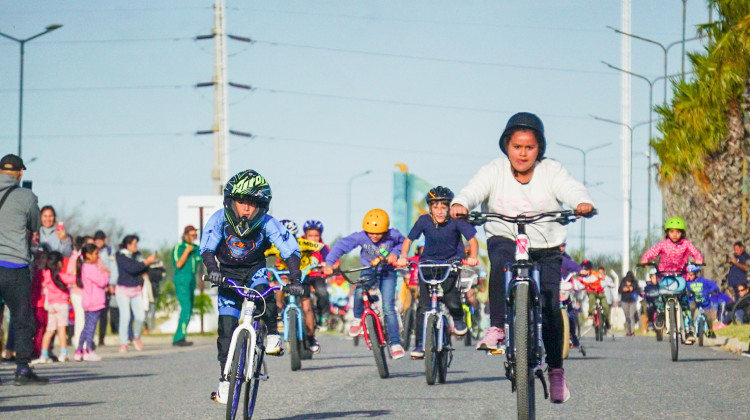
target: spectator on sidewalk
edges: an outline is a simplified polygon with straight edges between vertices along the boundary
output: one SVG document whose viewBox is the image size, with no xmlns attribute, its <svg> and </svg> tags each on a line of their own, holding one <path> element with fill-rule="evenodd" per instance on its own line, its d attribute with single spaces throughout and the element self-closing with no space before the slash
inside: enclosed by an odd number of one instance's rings
<svg viewBox="0 0 750 420">
<path fill-rule="evenodd" d="M 145 316 L 141 294 L 143 281 L 142 276 L 148 271 L 148 266 L 156 260 L 156 255 L 151 255 L 144 260 L 138 250 L 139 237 L 135 235 L 128 235 L 123 239 L 116 257 L 119 272 L 115 294 L 119 311 L 119 325 L 120 353 L 127 353 L 128 341 L 128 331 L 131 318 L 131 308 L 134 319 L 133 334 L 133 343 L 137 351 L 143 350 L 143 345 L 140 339 L 141 331 Z"/>
<path fill-rule="evenodd" d="M 37 232 L 41 226 L 40 213 L 36 197 L 30 190 L 18 187 L 25 167 L 21 158 L 15 155 L 9 154 L 0 159 L 0 295 L 9 309 L 12 323 L 15 329 L 16 368 L 14 385 L 46 384 L 49 379 L 38 377 L 28 365 L 31 359 L 33 336 L 35 324 L 31 308 L 31 286 L 32 278 L 30 269 L 31 255 L 29 244 L 29 236 L 31 232 Z"/>
<path fill-rule="evenodd" d="M 103 230 L 97 230 L 94 235 L 94 243 L 99 250 L 99 260 L 110 273 L 109 281 L 109 285 L 106 290 L 106 306 L 101 312 L 99 327 L 98 346 L 104 346 L 104 339 L 109 319 L 112 333 L 118 333 L 119 318 L 119 314 L 116 303 L 114 292 L 118 277 L 118 272 L 114 249 L 108 243 L 107 236 Z"/>
<path fill-rule="evenodd" d="M 56 210 L 50 205 L 46 205 L 40 209 L 41 219 L 41 226 L 38 231 L 39 233 L 39 245 L 47 244 L 50 251 L 55 251 L 59 252 L 66 258 L 71 256 L 73 249 L 73 245 L 72 241 L 67 235 L 63 222 L 58 222 L 56 218 Z"/>
<path fill-rule="evenodd" d="M 619 289 L 620 299 L 626 319 L 626 335 L 630 336 L 634 335 L 635 327 L 638 321 L 637 306 L 637 297 L 639 293 L 639 287 L 632 271 L 629 270 L 621 282 Z"/>
<path fill-rule="evenodd" d="M 192 312 L 194 300 L 194 292 L 196 285 L 196 275 L 198 268 L 202 262 L 199 249 L 194 242 L 199 238 L 195 226 L 189 225 L 185 227 L 182 237 L 182 242 L 174 247 L 172 251 L 172 259 L 175 267 L 174 282 L 176 294 L 181 310 L 176 332 L 173 338 L 173 346 L 188 346 L 194 344 L 186 340 L 187 328 Z"/>
<path fill-rule="evenodd" d="M 750 322 L 750 298 L 746 299 L 741 299 L 748 294 L 748 285 L 739 285 L 737 288 L 738 292 L 737 299 L 733 309 L 734 315 L 734 319 L 729 321 L 728 323 L 733 321 L 739 323 L 745 324 Z"/>
<path fill-rule="evenodd" d="M 750 257 L 745 251 L 744 243 L 737 241 L 739 242 L 734 243 L 733 248 L 734 254 L 730 261 L 732 265 L 729 270 L 728 281 L 730 286 L 733 288 L 736 301 L 739 297 L 738 292 L 738 288 L 741 284 L 747 287 L 748 283 L 748 277 L 747 273 L 748 269 L 748 264 L 747 262 Z"/>
</svg>

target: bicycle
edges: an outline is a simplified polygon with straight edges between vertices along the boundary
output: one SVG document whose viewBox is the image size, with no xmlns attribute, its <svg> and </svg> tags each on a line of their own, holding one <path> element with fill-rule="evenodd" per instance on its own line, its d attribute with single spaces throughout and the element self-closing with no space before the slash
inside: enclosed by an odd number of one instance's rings
<svg viewBox="0 0 750 420">
<path fill-rule="evenodd" d="M 704 338 L 708 332 L 708 324 L 706 316 L 703 307 L 698 303 L 697 310 L 697 314 L 695 317 L 695 326 L 694 326 L 696 333 L 698 344 L 701 348 L 704 343 Z"/>
<path fill-rule="evenodd" d="M 593 314 L 593 318 L 595 337 L 595 341 L 603 341 L 606 334 L 606 328 L 604 315 L 604 311 L 603 307 L 601 303 L 601 297 L 597 296 Z"/>
<path fill-rule="evenodd" d="M 495 213 L 473 212 L 469 213 L 468 220 L 471 224 L 480 225 L 492 219 L 513 223 L 517 226 L 515 262 L 508 265 L 505 271 L 506 305 L 508 312 L 505 325 L 507 345 L 504 350 L 507 359 L 505 363 L 506 377 L 511 381 L 511 391 L 517 393 L 517 409 L 518 419 L 535 419 L 535 400 L 534 377 L 538 378 L 542 384 L 545 399 L 550 398 L 543 373 L 544 349 L 542 339 L 542 322 L 540 294 L 541 286 L 539 264 L 531 261 L 529 254 L 530 243 L 526 231 L 526 225 L 534 223 L 546 218 L 566 226 L 580 217 L 574 210 L 545 212 L 532 215 L 520 215 L 513 217 Z M 595 209 L 590 216 L 597 214 Z"/>
<path fill-rule="evenodd" d="M 244 390 L 244 419 L 251 419 L 255 409 L 255 405 L 260 381 L 269 379 L 264 361 L 267 328 L 263 322 L 254 320 L 263 314 L 254 315 L 257 300 L 263 301 L 263 311 L 265 311 L 265 298 L 277 290 L 287 291 L 286 287 L 273 286 L 262 293 L 248 287 L 238 285 L 234 279 L 225 278 L 220 287 L 234 288 L 239 294 L 245 298 L 245 306 L 243 312 L 243 320 L 235 329 L 232 335 L 228 353 L 231 357 L 225 365 L 223 375 L 229 382 L 229 388 L 226 411 L 226 420 L 234 420 L 237 414 L 243 384 L 247 385 Z M 204 275 L 202 280 L 210 281 L 209 277 Z M 216 400 L 216 393 L 212 392 L 211 398 Z"/>
<path fill-rule="evenodd" d="M 411 338 L 412 334 L 416 334 L 416 317 L 418 305 L 418 282 L 414 282 L 410 279 L 405 279 L 402 287 L 407 287 L 411 296 L 411 302 L 409 307 L 404 311 L 403 320 L 403 327 L 401 331 L 401 342 L 405 350 L 409 349 L 411 342 Z M 416 263 L 410 261 L 410 266 L 416 266 Z"/>
<path fill-rule="evenodd" d="M 659 292 L 664 300 L 664 323 L 665 331 L 669 338 L 671 357 L 672 361 L 677 361 L 679 357 L 679 343 L 686 344 L 687 336 L 691 323 L 690 314 L 685 312 L 681 302 L 686 292 L 685 270 L 678 270 L 676 271 L 657 271 L 656 274 L 659 279 Z M 656 263 L 650 262 L 644 265 L 650 265 L 658 268 Z"/>
<path fill-rule="evenodd" d="M 468 332 L 464 337 L 464 346 L 472 346 L 472 341 L 479 338 L 481 334 L 480 325 L 480 315 L 469 301 L 467 294 L 473 287 L 478 277 L 478 273 L 473 269 L 464 269 L 459 279 L 460 289 L 460 300 L 464 316 L 464 320 L 466 324 Z M 465 272 L 471 273 L 465 276 Z"/>
<path fill-rule="evenodd" d="M 290 355 L 291 370 L 296 371 L 301 369 L 301 360 L 307 360 L 312 359 L 313 352 L 309 350 L 305 332 L 304 315 L 302 309 L 297 303 L 297 296 L 290 295 L 282 313 L 283 334 L 282 338 L 287 344 Z M 269 276 L 283 286 L 287 286 L 282 277 L 289 274 L 289 270 L 277 270 L 273 268 L 268 268 Z M 317 267 L 311 266 L 302 271 L 301 282 L 303 283 L 310 271 Z"/>
<path fill-rule="evenodd" d="M 420 262 L 418 266 L 419 280 L 426 283 L 428 287 L 431 305 L 429 310 L 424 313 L 423 340 L 426 381 L 428 385 L 433 385 L 437 379 L 439 383 L 445 383 L 447 375 L 447 370 L 452 361 L 453 353 L 451 342 L 450 325 L 449 320 L 445 313 L 446 309 L 442 300 L 441 285 L 453 274 L 460 274 L 461 260 L 448 263 L 440 263 Z M 425 277 L 425 268 L 430 273 Z"/>
<path fill-rule="evenodd" d="M 364 308 L 362 316 L 362 329 L 365 343 L 372 352 L 375 360 L 378 373 L 380 377 L 384 379 L 389 377 L 389 372 L 385 355 L 388 344 L 387 330 L 383 329 L 380 315 L 373 308 L 371 304 L 374 300 L 367 287 L 362 287 L 362 297 Z M 355 286 L 360 283 L 364 283 L 379 275 L 381 271 L 381 265 L 376 266 L 365 266 L 347 270 L 336 269 L 335 272 L 343 275 L 346 281 Z M 351 280 L 347 274 L 362 272 L 365 270 L 374 270 L 372 278 L 363 274 L 358 280 Z"/>
<path fill-rule="evenodd" d="M 570 273 L 568 277 L 561 282 L 560 295 L 560 305 L 563 322 L 563 349 L 562 358 L 567 360 L 571 348 L 576 341 L 579 350 L 585 358 L 586 352 L 584 347 L 580 340 L 580 326 L 577 321 L 577 317 L 580 310 L 575 308 L 575 291 L 573 285 L 569 282 L 574 273 Z"/>
</svg>

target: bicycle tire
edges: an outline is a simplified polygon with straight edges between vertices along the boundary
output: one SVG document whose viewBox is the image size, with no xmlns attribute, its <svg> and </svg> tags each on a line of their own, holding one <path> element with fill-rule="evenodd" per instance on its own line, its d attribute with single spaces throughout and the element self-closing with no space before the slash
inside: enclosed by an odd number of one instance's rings
<svg viewBox="0 0 750 420">
<path fill-rule="evenodd" d="M 389 373 L 385 355 L 385 343 L 380 343 L 375 321 L 372 315 L 369 316 L 365 316 L 365 327 L 367 330 L 368 335 L 370 339 L 371 348 L 376 362 L 376 366 L 380 377 L 384 379 L 389 377 Z"/>
<path fill-rule="evenodd" d="M 238 411 L 242 386 L 245 379 L 243 374 L 245 366 L 247 349 L 247 342 L 249 338 L 249 332 L 246 330 L 241 330 L 237 338 L 235 345 L 234 353 L 231 360 L 231 368 L 229 374 L 229 387 L 226 410 L 226 420 L 234 420 Z"/>
<path fill-rule="evenodd" d="M 698 321 L 697 332 L 698 344 L 701 348 L 704 344 L 704 340 L 705 332 L 706 325 L 704 324 L 706 323 L 705 318 L 701 317 Z"/>
<path fill-rule="evenodd" d="M 533 352 L 532 345 L 532 334 L 530 334 L 531 314 L 529 304 L 529 283 L 520 282 L 516 285 L 513 302 L 514 320 L 514 325 L 515 363 L 515 379 L 517 398 L 517 411 L 519 420 L 535 419 L 535 412 L 534 377 L 532 371 L 533 367 L 530 361 Z"/>
<path fill-rule="evenodd" d="M 266 328 L 264 324 L 260 322 L 257 334 L 257 338 L 253 364 L 249 371 L 253 372 L 252 379 L 248 382 L 244 392 L 245 396 L 244 400 L 245 404 L 244 419 L 247 420 L 251 419 L 254 412 L 255 405 L 260 382 L 260 377 L 267 374 L 265 363 L 264 364 Z"/>
<path fill-rule="evenodd" d="M 467 332 L 463 338 L 464 344 L 467 347 L 472 345 L 472 331 L 474 327 L 471 311 L 468 307 L 464 307 L 463 310 L 466 323 L 467 327 Z"/>
<path fill-rule="evenodd" d="M 737 300 L 737 301 L 732 309 L 731 317 L 730 319 L 730 323 L 736 324 L 740 325 L 742 320 L 741 319 L 738 323 L 735 318 L 736 316 L 736 311 L 739 306 L 740 303 L 745 301 L 746 300 L 750 299 L 750 293 L 748 294 L 747 294 L 743 297 Z M 747 314 L 746 313 L 745 318 L 747 318 Z"/>
<path fill-rule="evenodd" d="M 566 360 L 569 356 L 570 346 L 570 324 L 567 311 L 565 308 L 561 308 L 563 323 L 563 333 L 562 354 L 562 358 Z"/>
<path fill-rule="evenodd" d="M 446 382 L 450 354 L 451 342 L 451 334 L 448 328 L 448 322 L 447 318 L 443 315 L 443 349 L 439 352 L 438 367 L 438 382 L 442 384 Z"/>
<path fill-rule="evenodd" d="M 656 337 L 656 341 L 659 342 L 663 341 L 663 329 L 655 329 Z"/>
<path fill-rule="evenodd" d="M 293 371 L 297 371 L 301 369 L 301 363 L 300 344 L 298 334 L 297 309 L 291 309 L 287 312 L 288 336 L 288 348 L 290 353 L 291 369 Z"/>
<path fill-rule="evenodd" d="M 413 308 L 408 307 L 404 314 L 403 321 L 403 328 L 401 332 L 401 341 L 404 348 L 406 350 L 410 349 L 412 329 L 414 328 L 415 312 Z"/>
<path fill-rule="evenodd" d="M 436 382 L 437 376 L 439 357 L 437 350 L 437 327 L 436 329 L 437 316 L 433 314 L 429 315 L 425 324 L 426 334 L 424 346 L 425 375 L 427 384 L 432 385 Z"/>
<path fill-rule="evenodd" d="M 596 341 L 603 341 L 604 337 L 603 326 L 602 321 L 601 312 L 599 308 L 595 308 L 595 337 Z"/>
<path fill-rule="evenodd" d="M 670 344 L 671 356 L 672 361 L 677 361 L 679 354 L 679 332 L 677 328 L 677 316 L 675 304 L 673 301 L 667 302 L 667 308 L 666 312 L 669 318 L 668 325 L 669 323 L 669 340 Z"/>
</svg>

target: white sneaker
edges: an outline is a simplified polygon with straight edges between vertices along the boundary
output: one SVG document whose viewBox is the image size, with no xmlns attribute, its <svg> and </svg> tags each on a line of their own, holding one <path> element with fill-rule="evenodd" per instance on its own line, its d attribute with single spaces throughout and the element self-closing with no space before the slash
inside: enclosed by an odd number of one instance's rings
<svg viewBox="0 0 750 420">
<path fill-rule="evenodd" d="M 360 334 L 361 330 L 361 318 L 357 318 L 353 319 L 351 324 L 349 328 L 349 335 L 352 337 L 356 337 Z"/>
<path fill-rule="evenodd" d="M 67 354 L 61 354 L 58 358 L 58 362 L 67 362 L 68 358 L 67 359 Z"/>
<path fill-rule="evenodd" d="M 229 388 L 229 381 L 220 380 L 215 395 L 214 400 L 220 403 L 225 405 L 227 404 Z"/>
<path fill-rule="evenodd" d="M 269 334 L 266 338 L 266 354 L 273 355 L 278 354 L 282 351 L 281 340 L 280 335 L 276 334 Z"/>
<path fill-rule="evenodd" d="M 53 360 L 49 357 L 42 356 L 37 359 L 32 360 L 29 365 L 44 364 L 48 364 L 53 363 Z"/>
</svg>

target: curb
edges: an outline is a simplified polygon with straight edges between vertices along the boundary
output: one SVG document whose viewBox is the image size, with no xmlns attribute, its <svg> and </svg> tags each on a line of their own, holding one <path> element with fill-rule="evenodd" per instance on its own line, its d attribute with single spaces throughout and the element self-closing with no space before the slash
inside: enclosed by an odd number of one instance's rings
<svg viewBox="0 0 750 420">
<path fill-rule="evenodd" d="M 736 338 L 730 337 L 718 336 L 715 338 L 706 338 L 706 343 L 711 346 L 718 346 L 723 350 L 728 351 L 735 354 L 739 354 L 743 352 L 748 350 L 750 344 L 742 341 Z"/>
</svg>

